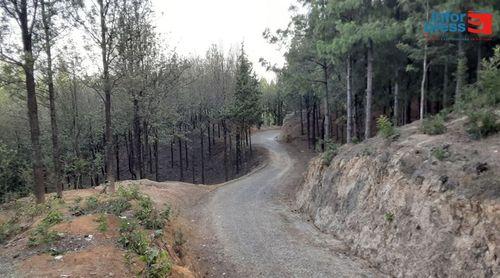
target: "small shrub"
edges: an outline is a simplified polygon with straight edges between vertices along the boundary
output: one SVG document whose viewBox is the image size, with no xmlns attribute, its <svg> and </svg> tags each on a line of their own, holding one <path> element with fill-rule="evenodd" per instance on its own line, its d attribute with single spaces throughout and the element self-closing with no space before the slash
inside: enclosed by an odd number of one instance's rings
<svg viewBox="0 0 500 278">
<path fill-rule="evenodd" d="M 110 199 L 105 202 L 100 206 L 99 211 L 103 212 L 104 213 L 108 213 L 113 214 L 118 216 L 129 209 L 130 209 L 131 205 L 129 201 L 126 198 L 122 197 L 117 197 L 119 198 L 114 198 Z"/>
<path fill-rule="evenodd" d="M 498 118 L 494 112 L 489 110 L 480 110 L 478 111 L 473 111 L 468 114 L 469 119 L 466 125 L 466 129 L 468 133 L 471 138 L 477 140 L 488 136 L 497 133 L 500 129 L 500 123 L 498 123 Z"/>
<path fill-rule="evenodd" d="M 181 246 L 185 244 L 186 242 L 186 241 L 183 234 L 181 230 L 179 230 L 179 229 L 175 231 L 174 236 L 174 246 Z"/>
<path fill-rule="evenodd" d="M 384 215 L 384 219 L 388 222 L 390 223 L 393 222 L 394 218 L 394 214 L 390 212 L 386 212 Z"/>
<path fill-rule="evenodd" d="M 20 232 L 21 230 L 20 226 L 17 224 L 17 220 L 16 218 L 12 218 L 6 222 L 0 225 L 0 244 L 4 243 L 7 239 L 16 234 Z"/>
<path fill-rule="evenodd" d="M 445 133 L 447 129 L 446 128 L 444 121 L 444 116 L 438 114 L 434 116 L 427 118 L 424 119 L 421 126 L 421 131 L 425 134 L 432 135 L 436 135 Z"/>
<path fill-rule="evenodd" d="M 337 144 L 332 142 L 332 141 L 327 140 L 324 142 L 325 150 L 322 155 L 323 164 L 325 165 L 329 165 L 334 157 L 338 154 L 338 146 Z"/>
<path fill-rule="evenodd" d="M 120 236 L 118 242 L 124 247 L 134 252 L 139 255 L 145 255 L 148 247 L 150 243 L 146 234 L 138 225 L 136 222 L 123 220 L 120 225 Z"/>
<path fill-rule="evenodd" d="M 445 148 L 441 147 L 438 147 L 432 150 L 432 155 L 437 159 L 441 161 L 445 159 L 449 154 L 447 150 Z"/>
<path fill-rule="evenodd" d="M 393 125 L 389 118 L 384 115 L 382 115 L 377 118 L 377 126 L 378 132 L 383 138 L 388 139 L 392 139 L 396 138 L 399 134 L 397 130 Z"/>
<path fill-rule="evenodd" d="M 63 214 L 60 211 L 56 210 L 51 210 L 48 214 L 42 221 L 42 223 L 47 225 L 48 226 L 52 226 L 61 222 L 62 222 L 63 218 Z"/>
<path fill-rule="evenodd" d="M 99 204 L 98 198 L 94 196 L 90 196 L 86 198 L 85 203 L 85 207 L 86 211 L 94 211 L 98 208 Z"/>
<path fill-rule="evenodd" d="M 146 253 L 140 257 L 142 261 L 146 264 L 145 270 L 141 272 L 145 277 L 158 278 L 167 277 L 170 273 L 172 268 L 172 264 L 166 251 L 163 250 L 161 251 L 156 248 L 149 248 Z"/>
<path fill-rule="evenodd" d="M 59 235 L 54 231 L 49 231 L 50 226 L 44 223 L 42 223 L 36 227 L 31 233 L 28 239 L 28 246 L 32 246 L 30 247 L 37 246 L 43 244 L 50 244 L 60 239 Z"/>
<path fill-rule="evenodd" d="M 63 219 L 63 215 L 60 211 L 56 210 L 51 210 L 45 218 L 41 222 L 31 233 L 28 240 L 28 246 L 37 246 L 43 244 L 49 244 L 59 239 L 60 238 L 57 233 L 53 231 L 49 231 L 49 228 L 54 225 L 60 223 Z"/>
<path fill-rule="evenodd" d="M 100 214 L 96 220 L 96 221 L 98 224 L 98 231 L 105 233 L 108 229 L 108 222 L 107 215 L 103 214 Z"/>
<path fill-rule="evenodd" d="M 172 210 L 171 206 L 167 203 L 166 202 L 165 207 L 161 214 L 162 218 L 168 221 L 169 220 L 171 216 Z"/>
<path fill-rule="evenodd" d="M 140 220 L 142 225 L 149 229 L 159 229 L 163 228 L 165 220 L 161 213 L 160 213 L 155 209 L 152 200 L 147 196 L 142 196 L 139 201 L 139 210 L 135 212 L 135 217 Z"/>
<path fill-rule="evenodd" d="M 123 187 L 125 186 L 120 186 L 117 191 L 117 195 L 130 201 L 134 199 L 139 200 L 141 197 L 139 190 L 140 189 L 136 186 L 130 186 L 129 188 Z"/>
</svg>

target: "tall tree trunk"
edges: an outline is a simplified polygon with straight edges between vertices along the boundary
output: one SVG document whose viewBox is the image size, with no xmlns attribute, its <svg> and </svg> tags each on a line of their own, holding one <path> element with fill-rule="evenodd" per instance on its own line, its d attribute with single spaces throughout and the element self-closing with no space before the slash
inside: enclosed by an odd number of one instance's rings
<svg viewBox="0 0 500 278">
<path fill-rule="evenodd" d="M 313 106 L 312 117 L 313 117 L 312 124 L 312 140 L 311 142 L 313 150 L 315 150 L 316 146 L 316 126 L 317 128 L 316 119 L 316 101 L 313 102 Z"/>
<path fill-rule="evenodd" d="M 300 109 L 299 114 L 300 112 L 300 123 L 301 131 L 301 135 L 304 135 L 304 129 L 303 116 L 303 112 L 302 97 L 299 97 Z"/>
<path fill-rule="evenodd" d="M 424 56 L 422 68 L 422 76 L 421 85 L 420 104 L 420 121 L 423 121 L 425 112 L 425 102 L 426 98 L 425 93 L 425 87 L 427 76 L 427 70 L 428 66 L 427 61 L 427 42 L 424 47 Z"/>
<path fill-rule="evenodd" d="M 200 140 L 201 152 L 200 150 L 201 158 L 201 180 L 202 184 L 205 184 L 205 172 L 204 155 L 204 139 L 203 129 L 201 125 L 200 126 Z"/>
<path fill-rule="evenodd" d="M 156 128 L 155 127 L 154 138 L 153 146 L 154 154 L 154 160 L 155 168 L 154 166 L 155 172 L 155 179 L 158 183 L 159 179 L 159 143 L 158 132 Z"/>
<path fill-rule="evenodd" d="M 448 90 L 449 76 L 448 78 L 449 65 L 447 59 L 446 60 L 444 65 L 443 76 L 443 89 L 442 96 L 443 108 L 446 108 L 448 105 Z"/>
<path fill-rule="evenodd" d="M 347 128 L 346 140 L 348 144 L 352 143 L 352 99 L 351 78 L 351 56 L 349 52 L 348 54 L 346 63 L 347 65 L 347 75 L 346 79 L 347 83 L 346 85 L 347 89 L 347 102 L 346 106 L 347 110 Z"/>
<path fill-rule="evenodd" d="M 50 36 L 51 20 L 50 11 L 46 11 L 46 4 L 51 5 L 47 1 L 41 0 L 42 18 L 43 26 L 44 28 L 45 50 L 47 62 L 47 73 L 46 80 L 48 88 L 49 98 L 49 104 L 51 128 L 52 154 L 53 165 L 57 196 L 62 197 L 63 184 L 62 171 L 62 167 L 60 155 L 59 137 L 56 112 L 55 93 L 53 79 L 51 44 L 51 34 Z"/>
<path fill-rule="evenodd" d="M 368 42 L 367 55 L 367 82 L 366 97 L 365 120 L 365 139 L 371 138 L 371 133 L 372 111 L 372 106 L 373 84 L 373 44 L 370 38 Z"/>
<path fill-rule="evenodd" d="M 310 115 L 311 113 L 310 108 L 308 102 L 306 107 L 307 111 L 306 115 L 307 119 L 307 133 L 308 145 L 310 149 L 311 147 L 311 140 L 312 142 L 311 135 L 311 124 Z"/>
<path fill-rule="evenodd" d="M 394 114 L 393 112 L 394 120 L 394 125 L 397 126 L 399 125 L 399 108 L 400 110 L 399 103 L 399 71 L 400 70 L 396 69 L 395 76 L 394 93 L 393 108 Z"/>
<path fill-rule="evenodd" d="M 225 181 L 228 181 L 228 163 L 227 144 L 227 130 L 225 121 L 222 122 L 223 127 L 224 145 L 224 173 Z"/>
<path fill-rule="evenodd" d="M 143 153 L 141 135 L 142 134 L 141 127 L 141 121 L 139 113 L 139 102 L 137 97 L 134 97 L 133 102 L 133 110 L 134 134 L 136 162 L 135 164 L 136 168 L 136 172 L 139 173 L 139 179 L 143 179 L 144 177 L 144 171 L 143 158 L 142 151 Z"/>
<path fill-rule="evenodd" d="M 25 75 L 25 82 L 27 93 L 28 116 L 30 129 L 30 136 L 32 147 L 32 162 L 34 181 L 34 190 L 37 203 L 43 203 L 45 200 L 45 188 L 44 167 L 42 157 L 41 145 L 39 140 L 40 134 L 38 115 L 38 109 L 36 93 L 36 88 L 34 74 L 34 59 L 32 45 L 32 34 L 31 29 L 28 23 L 28 9 L 26 0 L 21 0 L 19 8 L 17 12 L 19 17 L 18 21 L 20 22 L 24 54 L 24 63 L 23 67 Z"/>
<path fill-rule="evenodd" d="M 325 93 L 324 110 L 325 115 L 324 126 L 324 140 L 326 140 L 330 139 L 330 117 L 329 96 L 329 91 L 328 86 L 329 82 L 328 81 L 329 77 L 328 68 L 328 64 L 325 59 L 324 64 L 323 70 L 324 76 L 324 89 Z"/>
<path fill-rule="evenodd" d="M 184 165 L 183 161 L 182 142 L 180 135 L 178 138 L 179 156 L 179 163 L 180 177 L 180 181 L 183 181 L 184 177 L 183 171 Z"/>
<path fill-rule="evenodd" d="M 464 82 L 466 71 L 466 61 L 464 49 L 462 40 L 459 40 L 458 43 L 457 67 L 456 76 L 455 98 L 455 103 L 457 103 L 460 98 L 461 93 L 463 84 Z"/>
<path fill-rule="evenodd" d="M 129 128 L 128 135 L 128 139 L 126 140 L 127 144 L 128 152 L 128 165 L 129 171 L 131 175 L 132 179 L 136 179 L 135 164 L 134 144 L 133 141 L 132 131 Z"/>
<path fill-rule="evenodd" d="M 119 144 L 118 135 L 115 135 L 115 148 L 116 172 L 116 178 L 119 182 L 120 178 L 120 157 L 119 155 L 120 151 Z"/>
<path fill-rule="evenodd" d="M 170 151 L 171 165 L 172 170 L 174 166 L 174 139 L 172 138 L 170 142 Z"/>
<path fill-rule="evenodd" d="M 239 126 L 238 129 L 236 133 L 236 174 L 239 174 L 240 168 L 240 163 L 239 165 L 240 159 L 240 154 L 241 150 L 240 141 L 241 141 L 240 137 L 241 131 Z"/>
<path fill-rule="evenodd" d="M 106 20 L 107 6 L 106 8 L 102 0 L 98 0 L 100 16 L 101 39 L 100 43 L 102 60 L 103 72 L 102 76 L 103 80 L 103 89 L 105 97 L 105 161 L 107 170 L 106 175 L 107 182 L 109 183 L 107 187 L 111 193 L 115 191 L 115 180 L 113 170 L 114 169 L 113 164 L 114 163 L 113 156 L 113 140 L 112 133 L 111 110 L 111 85 L 109 73 L 108 48 L 107 44 L 109 40 L 108 35 L 109 35 Z"/>
</svg>

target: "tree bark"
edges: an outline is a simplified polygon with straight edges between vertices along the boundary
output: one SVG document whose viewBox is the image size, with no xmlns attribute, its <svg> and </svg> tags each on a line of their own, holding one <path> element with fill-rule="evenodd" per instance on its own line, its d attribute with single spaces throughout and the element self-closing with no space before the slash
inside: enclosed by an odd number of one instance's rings
<svg viewBox="0 0 500 278">
<path fill-rule="evenodd" d="M 347 62 L 346 60 L 347 68 L 347 75 L 346 79 L 347 83 L 346 85 L 347 89 L 347 105 L 346 103 L 347 109 L 347 128 L 346 140 L 348 144 L 352 143 L 352 99 L 351 78 L 351 57 L 350 52 L 347 56 Z"/>
<path fill-rule="evenodd" d="M 139 179 L 143 179 L 144 177 L 144 170 L 142 150 L 141 129 L 141 121 L 139 113 L 139 102 L 137 96 L 135 96 L 133 100 L 133 110 L 134 134 L 136 162 L 135 164 L 136 168 L 136 172 L 139 173 Z"/>
<path fill-rule="evenodd" d="M 204 159 L 204 141 L 203 130 L 200 124 L 200 140 L 201 152 L 200 150 L 201 158 L 201 180 L 202 184 L 205 184 L 205 171 L 204 166 L 205 168 Z"/>
<path fill-rule="evenodd" d="M 329 82 L 328 81 L 329 77 L 328 68 L 328 64 L 325 60 L 324 63 L 323 71 L 324 75 L 324 88 L 325 92 L 324 111 L 325 114 L 324 119 L 325 117 L 324 124 L 324 140 L 326 140 L 330 139 L 330 116 L 329 97 L 328 99 L 329 91 L 328 86 Z"/>
<path fill-rule="evenodd" d="M 180 135 L 178 138 L 179 156 L 179 163 L 180 177 L 180 181 L 183 181 L 184 177 L 183 167 L 184 163 L 183 162 L 182 141 Z"/>
<path fill-rule="evenodd" d="M 52 152 L 52 156 L 54 171 L 54 180 L 56 187 L 57 196 L 61 198 L 62 196 L 63 184 L 62 171 L 62 167 L 60 155 L 59 134 L 57 120 L 55 98 L 55 92 L 53 80 L 52 58 L 51 47 L 51 37 L 50 33 L 51 25 L 51 20 L 50 11 L 46 10 L 46 6 L 49 2 L 42 0 L 41 3 L 43 28 L 44 30 L 45 50 L 47 62 L 47 73 L 46 80 L 48 88 L 49 98 L 49 104 L 51 128 Z"/>
<path fill-rule="evenodd" d="M 109 63 L 108 56 L 109 52 L 107 44 L 109 40 L 108 35 L 109 35 L 106 20 L 107 6 L 106 8 L 102 0 L 98 0 L 100 16 L 101 40 L 100 44 L 102 57 L 103 75 L 102 73 L 103 83 L 103 89 L 105 97 L 105 148 L 106 178 L 108 183 L 109 183 L 107 187 L 111 193 L 115 191 L 115 179 L 113 171 L 114 167 L 113 166 L 114 161 L 113 158 L 113 140 L 112 133 L 111 110 L 111 85 L 109 71 Z"/>
<path fill-rule="evenodd" d="M 443 108 L 446 108 L 448 105 L 448 87 L 449 79 L 448 75 L 449 68 L 448 61 L 446 60 L 444 65 L 443 76 L 443 89 L 442 96 Z"/>
<path fill-rule="evenodd" d="M 365 139 L 369 139 L 371 137 L 372 107 L 373 84 L 373 44 L 370 38 L 368 42 L 367 55 L 367 81 L 366 98 L 365 121 Z"/>
<path fill-rule="evenodd" d="M 425 44 L 424 51 L 424 56 L 422 68 L 422 76 L 421 85 L 420 104 L 420 121 L 423 121 L 425 112 L 425 98 L 426 100 L 425 91 L 425 87 L 427 75 L 427 66 L 428 68 L 427 59 L 427 44 Z"/>
<path fill-rule="evenodd" d="M 460 97 L 464 80 L 466 69 L 466 62 L 463 44 L 463 40 L 459 40 L 458 43 L 457 67 L 456 77 L 455 98 L 455 103 L 457 103 Z"/>
<path fill-rule="evenodd" d="M 399 71 L 400 70 L 396 69 L 395 77 L 394 92 L 394 100 L 393 104 L 394 116 L 394 126 L 398 126 L 399 124 L 399 80 Z"/>
<path fill-rule="evenodd" d="M 36 93 L 36 88 L 34 74 L 34 61 L 31 29 L 28 23 L 28 9 L 26 0 L 21 0 L 17 11 L 18 15 L 18 20 L 21 27 L 21 32 L 23 44 L 24 58 L 23 68 L 25 75 L 25 82 L 27 93 L 27 99 L 28 115 L 30 130 L 30 136 L 32 148 L 32 163 L 34 179 L 34 191 L 37 203 L 43 203 L 45 200 L 45 188 L 44 167 L 42 157 L 41 145 L 39 140 L 40 134 L 38 114 L 38 109 Z"/>
</svg>

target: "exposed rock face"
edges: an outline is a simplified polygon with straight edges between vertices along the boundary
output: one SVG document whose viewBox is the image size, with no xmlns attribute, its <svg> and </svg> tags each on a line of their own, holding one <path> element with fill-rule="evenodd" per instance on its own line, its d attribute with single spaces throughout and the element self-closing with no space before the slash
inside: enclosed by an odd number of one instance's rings
<svg viewBox="0 0 500 278">
<path fill-rule="evenodd" d="M 400 277 L 498 277 L 500 271 L 500 136 L 491 137 L 481 141 L 470 141 L 460 128 L 462 119 L 448 126 L 449 133 L 443 135 L 429 136 L 419 133 L 416 124 L 402 128 L 400 139 L 391 143 L 377 137 L 360 144 L 343 147 L 328 166 L 320 156 L 312 160 L 304 185 L 297 195 L 298 208 L 311 217 L 317 227 L 346 241 L 355 254 L 368 260 L 385 272 Z"/>
</svg>

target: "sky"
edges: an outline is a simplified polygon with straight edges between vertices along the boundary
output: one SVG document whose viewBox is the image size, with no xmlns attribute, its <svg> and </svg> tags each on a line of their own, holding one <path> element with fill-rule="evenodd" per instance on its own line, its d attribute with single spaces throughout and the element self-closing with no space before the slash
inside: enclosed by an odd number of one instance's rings
<svg viewBox="0 0 500 278">
<path fill-rule="evenodd" d="M 256 73 L 261 77 L 274 80 L 274 73 L 268 72 L 259 63 L 259 58 L 264 58 L 272 64 L 283 65 L 284 61 L 283 55 L 285 50 L 270 44 L 263 38 L 262 34 L 267 27 L 272 31 L 281 28 L 285 28 L 290 20 L 291 13 L 287 10 L 295 1 L 291 0 L 166 0 L 152 0 L 155 13 L 155 22 L 159 32 L 165 34 L 170 47 L 175 47 L 179 53 L 188 56 L 204 56 L 209 47 L 213 44 L 221 45 L 226 52 L 232 47 L 237 49 L 243 41 L 245 49 Z"/>
</svg>

